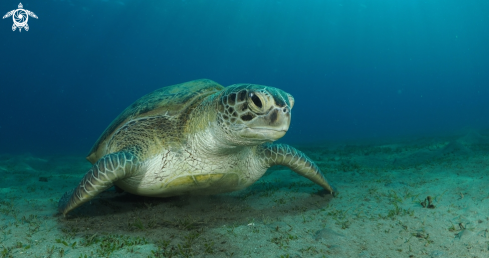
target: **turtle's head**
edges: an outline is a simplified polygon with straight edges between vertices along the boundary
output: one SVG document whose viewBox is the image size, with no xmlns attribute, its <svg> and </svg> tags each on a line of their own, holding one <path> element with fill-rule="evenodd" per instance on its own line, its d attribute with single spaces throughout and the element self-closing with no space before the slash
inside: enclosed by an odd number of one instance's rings
<svg viewBox="0 0 489 258">
<path fill-rule="evenodd" d="M 217 122 L 231 141 L 241 144 L 251 145 L 278 140 L 285 135 L 289 127 L 291 119 L 291 110 L 294 104 L 294 98 L 289 94 L 279 89 L 260 85 L 246 84 L 238 84 L 227 87 L 221 96 L 218 103 L 218 113 Z"/>
</svg>

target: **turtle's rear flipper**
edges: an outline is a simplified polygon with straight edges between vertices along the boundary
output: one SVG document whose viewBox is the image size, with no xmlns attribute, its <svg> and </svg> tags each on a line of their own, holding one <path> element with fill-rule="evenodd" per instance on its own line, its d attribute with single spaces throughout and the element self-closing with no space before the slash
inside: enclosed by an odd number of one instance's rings
<svg viewBox="0 0 489 258">
<path fill-rule="evenodd" d="M 126 152 L 120 152 L 107 155 L 103 157 L 93 165 L 77 187 L 71 191 L 66 192 L 60 200 L 58 204 L 58 209 L 64 216 L 70 211 L 84 203 L 90 200 L 98 194 L 111 187 L 115 181 L 129 177 L 137 171 L 138 165 L 137 159 L 133 154 Z"/>
</svg>

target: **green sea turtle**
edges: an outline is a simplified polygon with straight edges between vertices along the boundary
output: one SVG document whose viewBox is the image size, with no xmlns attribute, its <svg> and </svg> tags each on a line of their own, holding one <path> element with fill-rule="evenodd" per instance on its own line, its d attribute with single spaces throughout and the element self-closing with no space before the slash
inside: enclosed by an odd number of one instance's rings
<svg viewBox="0 0 489 258">
<path fill-rule="evenodd" d="M 87 158 L 93 165 L 75 189 L 64 194 L 58 205 L 59 211 L 64 215 L 114 185 L 132 194 L 147 196 L 162 197 L 191 194 L 204 195 L 235 191 L 246 188 L 259 179 L 270 166 L 282 165 L 309 179 L 333 194 L 335 190 L 327 181 L 316 164 L 302 152 L 288 145 L 271 143 L 285 135 L 289 127 L 294 99 L 291 95 L 277 88 L 251 84 L 236 84 L 225 88 L 212 80 L 202 79 L 162 88 L 142 97 L 122 112 L 109 126 L 95 143 Z"/>
</svg>

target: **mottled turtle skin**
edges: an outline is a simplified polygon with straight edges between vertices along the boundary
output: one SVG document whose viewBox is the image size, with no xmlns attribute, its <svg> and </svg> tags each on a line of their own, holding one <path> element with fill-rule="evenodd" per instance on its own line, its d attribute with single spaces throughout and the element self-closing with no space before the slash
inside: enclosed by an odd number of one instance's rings
<svg viewBox="0 0 489 258">
<path fill-rule="evenodd" d="M 236 84 L 226 88 L 211 80 L 201 79 L 159 89 L 141 98 L 123 111 L 109 126 L 95 143 L 87 158 L 93 165 L 75 189 L 64 194 L 58 205 L 59 211 L 64 215 L 114 185 L 130 193 L 143 196 L 166 197 L 180 195 L 207 195 L 234 191 L 246 188 L 258 180 L 271 166 L 282 165 L 311 180 L 333 194 L 333 188 L 327 181 L 316 164 L 302 152 L 288 145 L 272 143 L 285 135 L 289 127 L 294 100 L 291 95 L 277 88 L 251 84 Z"/>
</svg>

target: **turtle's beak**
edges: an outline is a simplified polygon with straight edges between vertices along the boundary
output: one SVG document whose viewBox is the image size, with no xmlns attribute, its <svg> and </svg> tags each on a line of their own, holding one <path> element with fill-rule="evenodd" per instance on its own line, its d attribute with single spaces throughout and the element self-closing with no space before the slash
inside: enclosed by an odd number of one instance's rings
<svg viewBox="0 0 489 258">
<path fill-rule="evenodd" d="M 290 125 L 291 117 L 290 109 L 287 107 L 274 107 L 266 114 L 256 118 L 246 124 L 247 128 L 244 129 L 243 136 L 247 138 L 263 139 L 269 141 L 275 141 L 283 137 L 288 130 Z"/>
</svg>

